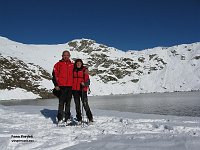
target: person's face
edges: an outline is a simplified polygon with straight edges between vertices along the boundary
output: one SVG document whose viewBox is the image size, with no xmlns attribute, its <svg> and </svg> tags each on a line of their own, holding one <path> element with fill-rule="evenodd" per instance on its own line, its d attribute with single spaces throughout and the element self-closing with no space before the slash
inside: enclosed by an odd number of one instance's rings
<svg viewBox="0 0 200 150">
<path fill-rule="evenodd" d="M 81 68 L 82 64 L 81 62 L 77 62 L 76 66 L 77 68 Z"/>
<path fill-rule="evenodd" d="M 70 56 L 71 55 L 67 52 L 65 52 L 62 56 L 63 60 L 65 61 L 69 60 Z"/>
</svg>

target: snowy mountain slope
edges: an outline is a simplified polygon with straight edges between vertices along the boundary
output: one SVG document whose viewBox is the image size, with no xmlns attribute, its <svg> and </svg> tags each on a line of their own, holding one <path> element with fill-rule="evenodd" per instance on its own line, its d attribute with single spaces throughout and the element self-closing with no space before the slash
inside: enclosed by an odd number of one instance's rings
<svg viewBox="0 0 200 150">
<path fill-rule="evenodd" d="M 86 39 L 73 40 L 65 44 L 51 45 L 30 45 L 14 42 L 4 37 L 0 37 L 0 53 L 2 58 L 8 58 L 8 57 L 17 59 L 21 61 L 25 64 L 31 64 L 40 67 L 47 72 L 47 78 L 41 78 L 39 84 L 47 91 L 53 88 L 53 85 L 49 79 L 53 66 L 60 58 L 63 50 L 70 50 L 72 59 L 78 58 L 82 58 L 85 64 L 89 67 L 91 78 L 91 95 L 100 95 L 119 94 L 136 93 L 165 92 L 200 90 L 200 43 L 184 44 L 171 47 L 158 47 L 141 51 L 135 51 L 131 50 L 127 52 L 121 51 L 112 47 L 108 47 L 102 44 L 99 44 L 92 40 Z M 5 83 L 1 74 L 1 82 Z M 10 71 L 8 67 L 6 71 Z M 39 95 L 44 98 L 46 96 Z"/>
<path fill-rule="evenodd" d="M 0 94 L 4 99 L 8 99 L 7 96 L 11 99 L 15 98 L 17 94 L 11 94 L 18 89 L 17 96 L 18 98 L 22 98 L 23 100 L 23 97 L 19 97 L 18 95 L 23 95 L 24 92 L 26 100 L 28 98 L 26 93 L 28 92 L 34 94 L 37 98 L 46 97 L 52 97 L 52 95 L 47 93 L 51 91 L 47 90 L 49 86 L 46 86 L 49 84 L 51 87 L 51 83 L 49 83 L 49 80 L 51 80 L 50 74 L 44 70 L 44 69 L 39 66 L 35 65 L 31 63 L 27 63 L 27 64 L 20 60 L 16 58 L 12 57 L 4 57 L 0 55 L 1 70 L 0 75 L 1 83 L 0 90 L 8 89 L 7 92 L 5 91 Z M 19 94 L 21 90 L 22 94 Z M 26 90 L 25 91 L 25 92 L 22 91 Z"/>
</svg>

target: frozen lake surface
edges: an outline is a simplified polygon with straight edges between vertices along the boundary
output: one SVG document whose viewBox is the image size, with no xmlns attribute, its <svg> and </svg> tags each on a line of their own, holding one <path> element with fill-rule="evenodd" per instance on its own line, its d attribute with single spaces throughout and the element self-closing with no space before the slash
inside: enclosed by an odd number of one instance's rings
<svg viewBox="0 0 200 150">
<path fill-rule="evenodd" d="M 183 116 L 187 116 L 200 117 L 200 92 L 198 91 L 196 92 L 185 92 L 163 93 L 141 94 L 132 95 L 128 95 L 98 96 L 93 97 L 93 96 L 89 97 L 89 102 L 91 109 L 112 110 L 114 110 L 124 112 L 132 112 L 136 113 L 153 114 L 168 115 Z M 5 106 L 21 105 L 25 105 L 48 106 L 56 106 L 58 103 L 58 99 L 47 99 L 45 100 L 39 99 L 37 100 L 16 100 L 4 101 L 0 101 L 0 104 L 7 105 Z M 74 109 L 74 102 L 72 98 L 72 109 Z"/>
</svg>

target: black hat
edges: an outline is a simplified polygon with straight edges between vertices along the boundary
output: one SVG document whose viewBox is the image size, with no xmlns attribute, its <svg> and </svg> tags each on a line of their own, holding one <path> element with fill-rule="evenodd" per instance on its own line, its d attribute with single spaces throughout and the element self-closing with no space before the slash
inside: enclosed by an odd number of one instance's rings
<svg viewBox="0 0 200 150">
<path fill-rule="evenodd" d="M 53 92 L 53 93 L 58 99 L 60 97 L 61 93 L 61 91 L 60 90 L 56 90 L 54 87 Z"/>
</svg>

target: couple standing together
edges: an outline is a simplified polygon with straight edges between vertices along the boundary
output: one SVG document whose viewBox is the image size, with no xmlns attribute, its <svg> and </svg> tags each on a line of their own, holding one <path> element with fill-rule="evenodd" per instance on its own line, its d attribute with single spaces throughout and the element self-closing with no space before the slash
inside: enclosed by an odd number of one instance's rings
<svg viewBox="0 0 200 150">
<path fill-rule="evenodd" d="M 75 63 L 72 63 L 70 59 L 70 52 L 68 51 L 63 51 L 62 55 L 62 59 L 54 65 L 53 72 L 53 80 L 52 78 L 55 88 L 55 90 L 60 92 L 59 97 L 58 113 L 57 116 L 58 122 L 64 121 L 65 122 L 70 119 L 70 115 L 71 115 L 70 111 L 70 107 L 72 96 L 73 94 L 75 104 L 77 121 L 80 122 L 82 121 L 82 117 L 80 103 L 80 99 L 86 112 L 87 117 L 89 120 L 89 122 L 93 122 L 93 117 L 89 106 L 88 103 L 87 91 L 90 84 L 89 73 L 88 75 L 88 70 L 87 68 L 83 66 L 83 61 L 80 59 L 76 59 Z"/>
</svg>

